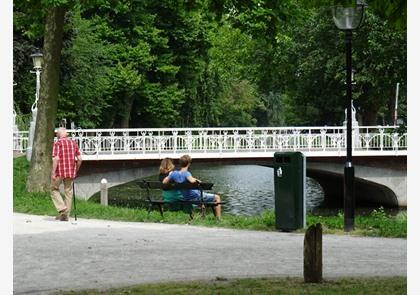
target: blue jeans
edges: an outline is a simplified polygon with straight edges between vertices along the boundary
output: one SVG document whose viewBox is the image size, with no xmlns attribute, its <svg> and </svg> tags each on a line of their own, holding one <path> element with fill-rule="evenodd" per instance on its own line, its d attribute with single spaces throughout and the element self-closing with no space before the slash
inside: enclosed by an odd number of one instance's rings
<svg viewBox="0 0 420 295">
<path fill-rule="evenodd" d="M 215 194 L 211 193 L 209 193 L 203 192 L 203 201 L 206 202 L 214 202 L 215 200 Z M 198 195 L 198 196 L 186 199 L 189 201 L 201 201 L 200 195 Z"/>
</svg>

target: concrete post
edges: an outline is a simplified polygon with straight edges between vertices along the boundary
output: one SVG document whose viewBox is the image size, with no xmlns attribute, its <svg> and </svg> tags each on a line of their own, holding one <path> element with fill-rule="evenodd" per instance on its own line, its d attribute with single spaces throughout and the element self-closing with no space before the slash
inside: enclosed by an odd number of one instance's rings
<svg viewBox="0 0 420 295">
<path fill-rule="evenodd" d="M 104 177 L 101 181 L 100 188 L 100 193 L 101 205 L 108 206 L 108 194 L 107 181 Z"/>
</svg>

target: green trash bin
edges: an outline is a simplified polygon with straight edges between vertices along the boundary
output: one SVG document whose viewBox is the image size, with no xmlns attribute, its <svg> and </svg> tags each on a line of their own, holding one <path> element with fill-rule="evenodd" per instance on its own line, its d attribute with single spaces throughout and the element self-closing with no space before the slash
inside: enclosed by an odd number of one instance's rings
<svg viewBox="0 0 420 295">
<path fill-rule="evenodd" d="M 300 152 L 276 152 L 274 155 L 274 168 L 275 214 L 276 230 L 290 231 L 305 227 L 306 219 L 306 198 L 305 194 L 306 190 L 306 160 L 304 155 Z"/>
</svg>

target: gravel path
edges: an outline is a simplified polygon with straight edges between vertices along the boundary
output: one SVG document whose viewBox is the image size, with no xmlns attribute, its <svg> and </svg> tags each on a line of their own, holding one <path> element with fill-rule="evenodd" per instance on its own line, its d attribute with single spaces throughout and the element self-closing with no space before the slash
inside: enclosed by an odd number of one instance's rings
<svg viewBox="0 0 420 295">
<path fill-rule="evenodd" d="M 37 216 L 14 213 L 14 294 L 48 294 L 54 291 L 117 287 L 152 282 L 224 278 L 288 276 L 303 277 L 303 234 L 238 230 L 166 224 L 122 222 L 84 219 L 80 218 L 77 222 L 59 222 L 48 216 Z M 326 278 L 346 276 L 360 277 L 373 276 L 406 276 L 407 262 L 407 241 L 403 239 L 371 238 L 328 235 L 323 236 L 323 273 Z"/>
</svg>

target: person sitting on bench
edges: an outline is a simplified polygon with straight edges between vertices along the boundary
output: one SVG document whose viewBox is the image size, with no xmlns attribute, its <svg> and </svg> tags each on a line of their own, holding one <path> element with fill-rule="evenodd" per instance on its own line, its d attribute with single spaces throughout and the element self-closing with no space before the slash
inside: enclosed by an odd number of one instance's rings
<svg viewBox="0 0 420 295">
<path fill-rule="evenodd" d="M 197 179 L 192 176 L 192 175 L 188 170 L 191 163 L 191 157 L 188 155 L 184 155 L 179 159 L 180 170 L 172 171 L 168 176 L 163 179 L 163 183 L 167 183 L 171 181 L 178 183 L 183 183 L 188 182 L 192 183 L 201 181 Z M 184 198 L 183 199 L 187 201 L 200 201 L 200 191 L 196 189 L 188 189 L 184 190 L 180 190 Z M 210 193 L 203 192 L 203 202 L 213 202 L 218 203 L 222 200 L 219 195 Z M 215 206 L 216 216 L 220 221 L 221 218 L 221 204 Z"/>
<path fill-rule="evenodd" d="M 164 158 L 161 162 L 159 169 L 159 181 L 161 182 L 170 174 L 174 171 L 175 167 L 172 161 L 172 159 L 168 158 Z M 180 201 L 183 200 L 183 196 L 180 190 L 164 190 L 162 191 L 163 197 L 163 199 L 168 202 Z"/>
</svg>

